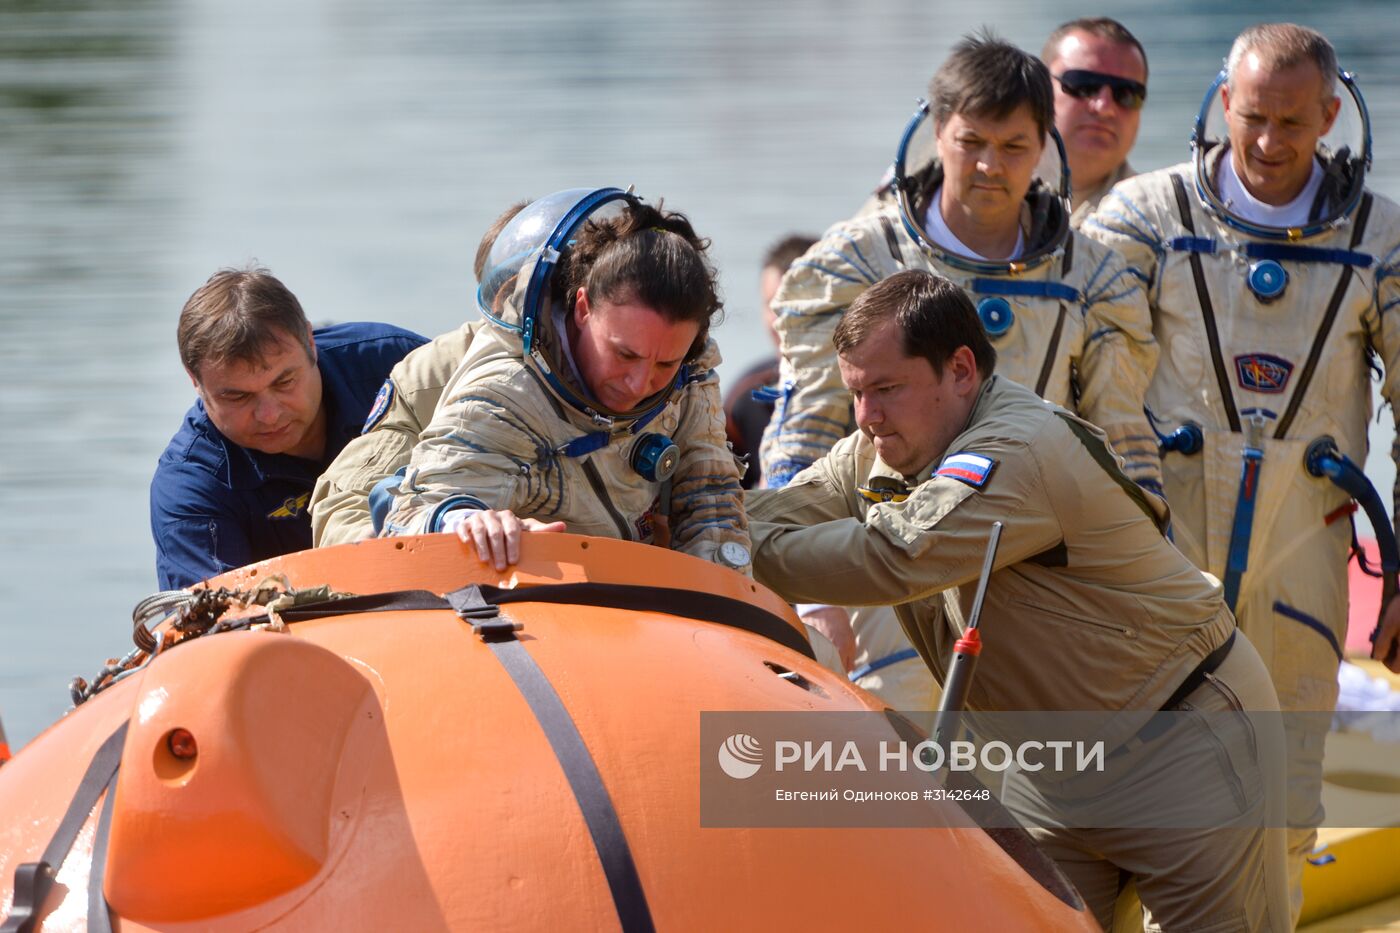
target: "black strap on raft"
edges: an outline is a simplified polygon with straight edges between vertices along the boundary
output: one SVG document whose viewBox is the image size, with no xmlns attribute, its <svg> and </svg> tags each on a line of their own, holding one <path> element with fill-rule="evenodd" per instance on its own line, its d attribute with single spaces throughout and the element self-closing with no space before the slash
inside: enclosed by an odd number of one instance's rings
<svg viewBox="0 0 1400 933">
<path fill-rule="evenodd" d="M 106 796 L 93 841 L 88 886 L 88 933 L 112 933 L 111 911 L 105 896 L 104 888 L 108 846 L 115 803 L 115 788 L 119 768 L 113 772 L 106 786 Z"/>
<path fill-rule="evenodd" d="M 65 814 L 38 862 L 20 864 L 15 871 L 11 912 L 0 929 L 0 933 L 31 933 L 39 921 L 39 913 L 61 867 L 100 796 L 112 785 L 121 757 L 128 724 L 124 723 L 104 741 L 95 754 L 72 798 Z M 98 867 L 98 851 L 95 843 L 92 864 L 98 889 L 96 897 L 103 898 L 100 889 L 102 875 Z M 105 838 L 101 854 L 105 862 Z M 112 808 L 110 801 L 105 809 L 109 814 Z"/>
<path fill-rule="evenodd" d="M 1344 265 L 1303 368 L 1300 373 L 1287 407 L 1277 424 L 1274 439 L 1283 439 L 1297 414 L 1326 344 L 1332 327 L 1354 273 L 1351 265 Z M 1363 198 L 1358 208 L 1353 225 L 1350 247 L 1354 251 L 1363 237 L 1373 199 L 1368 192 Z"/>
<path fill-rule="evenodd" d="M 473 622 L 473 629 L 491 649 L 521 693 L 542 728 L 569 783 L 587 825 L 606 878 L 622 929 L 628 933 L 649 933 L 655 929 L 641 881 L 618 816 L 597 767 L 572 718 L 543 671 L 516 637 L 520 625 L 494 617 L 499 613 L 487 592 L 491 587 L 470 586 L 448 594 L 447 600 L 462 618 Z"/>
<path fill-rule="evenodd" d="M 524 586 L 513 589 L 503 589 L 486 585 L 476 587 L 487 604 L 492 606 L 524 602 L 587 605 L 641 612 L 654 612 L 731 626 L 775 641 L 814 660 L 813 650 L 804 637 L 778 616 L 743 601 L 715 594 L 665 587 L 586 582 Z M 313 603 L 281 610 L 277 613 L 286 623 L 365 612 L 455 609 L 447 599 L 424 590 L 407 590 Z"/>
<path fill-rule="evenodd" d="M 1212 362 L 1228 424 L 1231 431 L 1237 433 L 1241 432 L 1241 422 L 1236 406 L 1227 370 L 1223 359 L 1215 314 L 1199 253 L 1194 250 L 1188 253 Z M 1195 231 L 1190 205 L 1182 177 L 1172 172 L 1171 177 L 1183 226 L 1193 238 Z"/>
<path fill-rule="evenodd" d="M 1382 593 L 1376 626 L 1370 637 L 1374 655 L 1376 642 L 1380 636 L 1387 608 L 1400 587 L 1400 546 L 1380 495 L 1360 467 L 1339 451 L 1333 438 L 1324 435 L 1313 441 L 1305 452 L 1304 465 L 1309 474 L 1328 479 L 1364 509 L 1373 527 L 1381 560 Z M 1352 549 L 1364 571 L 1370 572 L 1356 538 L 1354 522 L 1352 528 Z M 1388 665 L 1394 660 L 1394 651 L 1379 659 Z M 1325 630 L 1326 635 L 1335 639 L 1331 630 Z M 1281 604 L 1275 603 L 1276 612 Z"/>
</svg>

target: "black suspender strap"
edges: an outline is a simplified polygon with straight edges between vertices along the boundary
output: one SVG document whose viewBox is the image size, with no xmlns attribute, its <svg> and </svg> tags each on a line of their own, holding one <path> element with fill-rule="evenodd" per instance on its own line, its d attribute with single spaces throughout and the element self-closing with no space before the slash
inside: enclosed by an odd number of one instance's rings
<svg viewBox="0 0 1400 933">
<path fill-rule="evenodd" d="M 1191 250 L 1189 258 L 1213 366 L 1230 431 L 1237 433 L 1241 432 L 1241 424 L 1221 350 L 1215 315 L 1199 253 Z M 1194 237 L 1195 231 L 1184 181 L 1180 175 L 1172 173 L 1171 178 L 1182 223 L 1188 234 Z"/>
<path fill-rule="evenodd" d="M 617 814 L 594 761 L 576 725 L 543 671 L 516 637 L 514 623 L 491 620 L 473 626 L 508 673 L 532 711 L 565 774 L 586 823 L 611 892 L 620 925 L 626 933 L 649 933 L 655 929 L 644 890 Z M 449 594 L 449 600 L 465 619 L 485 619 L 487 612 L 495 613 L 476 587 L 470 587 Z"/>
<path fill-rule="evenodd" d="M 38 862 L 25 863 L 16 867 L 11 912 L 0 929 L 0 933 L 31 933 L 40 919 L 39 913 L 52 886 L 57 872 L 66 858 L 97 801 L 113 780 L 121 757 L 128 724 L 124 723 L 105 740 L 93 757 L 59 825 Z M 111 810 L 110 802 L 106 809 Z"/>
<path fill-rule="evenodd" d="M 878 216 L 878 220 L 883 232 L 886 244 L 894 261 L 902 268 L 904 264 L 899 242 L 893 223 L 889 219 L 882 211 Z"/>
<path fill-rule="evenodd" d="M 595 495 L 603 506 L 617 529 L 622 540 L 636 540 L 633 532 L 624 517 L 619 513 L 607 492 L 606 486 L 600 474 L 590 458 L 585 456 L 580 460 L 586 478 Z M 524 371 L 530 375 L 560 419 L 567 421 L 567 417 L 562 406 L 539 376 L 532 368 L 527 366 Z"/>
<path fill-rule="evenodd" d="M 619 537 L 623 540 L 630 541 L 635 540 L 635 536 L 625 519 L 617 510 L 608 493 L 607 488 L 596 466 L 589 457 L 585 457 L 580 462 L 587 480 L 596 497 L 604 507 L 619 532 Z"/>
<path fill-rule="evenodd" d="M 1058 348 L 1067 314 L 1067 307 L 1062 299 L 1058 304 L 1059 309 L 1042 367 L 1036 382 L 1035 393 L 1043 398 L 1057 358 Z"/>
<path fill-rule="evenodd" d="M 1043 398 L 1058 355 L 1058 345 L 1061 339 L 1067 311 L 1063 298 L 1059 303 L 1059 309 L 1042 367 L 1036 382 L 1035 393 Z M 1071 232 L 1065 243 L 1061 267 L 1061 280 L 1067 277 L 1072 267 L 1073 257 L 1074 234 Z"/>
<path fill-rule="evenodd" d="M 1343 265 L 1339 278 L 1315 337 L 1307 359 L 1296 383 L 1285 412 L 1278 422 L 1274 434 L 1275 439 L 1284 439 L 1298 411 L 1314 374 L 1354 272 L 1350 265 Z M 1363 237 L 1373 199 L 1371 194 L 1367 193 L 1363 197 L 1355 216 L 1349 249 L 1355 250 Z"/>
</svg>

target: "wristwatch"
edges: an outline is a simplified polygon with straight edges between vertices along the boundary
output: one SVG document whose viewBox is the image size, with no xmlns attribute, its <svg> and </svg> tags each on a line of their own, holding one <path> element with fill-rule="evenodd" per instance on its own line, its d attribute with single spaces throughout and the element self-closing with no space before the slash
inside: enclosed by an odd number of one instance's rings
<svg viewBox="0 0 1400 933">
<path fill-rule="evenodd" d="M 741 569 L 750 563 L 750 550 L 743 545 L 733 541 L 726 541 L 719 546 L 719 564 L 735 569 Z"/>
</svg>

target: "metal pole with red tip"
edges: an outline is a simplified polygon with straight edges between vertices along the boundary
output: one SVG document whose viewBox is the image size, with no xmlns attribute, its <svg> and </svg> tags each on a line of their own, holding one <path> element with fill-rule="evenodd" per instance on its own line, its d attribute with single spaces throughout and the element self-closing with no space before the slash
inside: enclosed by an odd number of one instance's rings
<svg viewBox="0 0 1400 933">
<path fill-rule="evenodd" d="M 992 572 L 1003 524 L 999 521 L 992 524 L 980 578 L 965 632 L 955 643 L 933 731 L 933 741 L 946 751 L 948 742 L 958 735 L 962 710 L 964 711 L 977 659 L 982 649 L 978 625 L 989 579 Z"/>
</svg>

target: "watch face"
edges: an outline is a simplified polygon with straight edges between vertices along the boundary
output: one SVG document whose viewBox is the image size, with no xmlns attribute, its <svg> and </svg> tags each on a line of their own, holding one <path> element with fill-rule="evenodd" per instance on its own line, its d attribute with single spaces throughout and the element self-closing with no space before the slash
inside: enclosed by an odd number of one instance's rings
<svg viewBox="0 0 1400 933">
<path fill-rule="evenodd" d="M 739 543 L 731 541 L 722 543 L 720 550 L 720 557 L 726 565 L 736 568 L 742 567 L 748 564 L 750 560 L 749 550 Z"/>
</svg>

